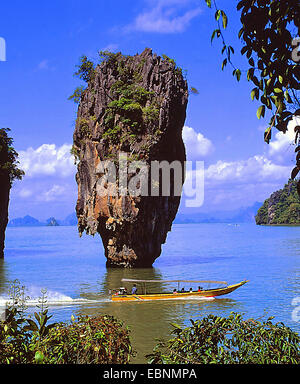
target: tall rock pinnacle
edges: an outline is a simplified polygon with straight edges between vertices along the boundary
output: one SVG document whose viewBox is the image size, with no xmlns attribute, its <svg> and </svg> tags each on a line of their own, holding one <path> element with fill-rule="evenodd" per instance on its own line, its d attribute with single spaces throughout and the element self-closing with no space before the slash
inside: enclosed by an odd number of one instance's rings
<svg viewBox="0 0 300 384">
<path fill-rule="evenodd" d="M 188 96 L 187 82 L 183 78 L 181 69 L 176 67 L 175 61 L 165 56 L 161 58 L 147 48 L 140 54 L 129 56 L 107 53 L 102 63 L 94 68 L 89 80 L 87 89 L 82 92 L 79 105 L 74 136 L 73 152 L 78 161 L 78 171 L 76 177 L 78 185 L 78 199 L 76 207 L 79 233 L 95 234 L 100 233 L 103 243 L 108 267 L 150 267 L 161 252 L 161 246 L 165 241 L 179 206 L 181 189 L 184 179 L 185 150 L 182 138 L 182 129 L 185 121 Z M 160 167 L 158 181 L 149 175 L 153 165 L 171 164 L 169 178 L 170 193 L 163 193 L 161 183 L 164 171 Z M 180 177 L 175 180 L 176 169 L 171 165 L 181 165 Z M 148 170 L 148 176 L 143 180 L 141 169 Z M 108 168 L 114 177 L 104 179 Z M 134 187 L 141 193 L 130 193 Z M 135 174 L 129 167 L 135 164 Z M 123 182 L 128 186 L 124 193 Z M 137 182 L 137 175 L 140 170 L 140 177 Z"/>
</svg>

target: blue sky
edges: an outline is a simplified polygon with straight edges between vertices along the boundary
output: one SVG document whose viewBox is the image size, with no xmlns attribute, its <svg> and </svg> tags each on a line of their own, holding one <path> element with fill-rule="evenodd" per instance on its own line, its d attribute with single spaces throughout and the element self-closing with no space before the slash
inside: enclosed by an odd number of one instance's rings
<svg viewBox="0 0 300 384">
<path fill-rule="evenodd" d="M 256 201 L 261 201 L 287 181 L 293 162 L 292 134 L 274 136 L 271 146 L 263 143 L 263 133 L 269 119 L 261 120 L 256 119 L 256 110 L 259 105 L 250 99 L 251 84 L 244 77 L 239 84 L 232 76 L 231 67 L 221 71 L 221 45 L 216 39 L 211 46 L 210 39 L 212 31 L 216 28 L 212 11 L 207 8 L 204 0 L 143 0 L 133 1 L 70 0 L 45 2 L 18 0 L 1 4 L 0 25 L 0 36 L 6 40 L 6 62 L 0 62 L 0 126 L 11 128 L 22 166 L 26 172 L 24 180 L 14 184 L 11 195 L 10 218 L 30 214 L 43 220 L 50 216 L 62 218 L 74 210 L 77 195 L 76 184 L 74 180 L 75 168 L 69 153 L 76 115 L 76 105 L 67 99 L 80 82 L 72 75 L 81 55 L 96 59 L 98 51 L 107 49 L 128 54 L 136 54 L 148 46 L 160 55 L 165 54 L 175 59 L 178 65 L 187 71 L 188 84 L 197 88 L 200 95 L 190 97 L 184 131 L 184 137 L 189 160 L 205 160 L 205 188 L 204 203 L 200 211 L 231 209 L 250 205 Z M 241 46 L 236 37 L 239 27 L 239 18 L 232 1 L 224 0 L 221 5 L 230 18 L 226 38 L 238 53 Z M 246 65 L 245 59 L 237 53 L 234 58 L 235 64 L 243 69 Z M 186 208 L 182 199 L 181 212 L 191 212 L 193 208 Z"/>
</svg>

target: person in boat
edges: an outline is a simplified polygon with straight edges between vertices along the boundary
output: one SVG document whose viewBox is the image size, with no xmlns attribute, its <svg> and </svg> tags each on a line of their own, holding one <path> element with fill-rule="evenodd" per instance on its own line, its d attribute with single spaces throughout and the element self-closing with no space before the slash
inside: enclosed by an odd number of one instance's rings
<svg viewBox="0 0 300 384">
<path fill-rule="evenodd" d="M 136 284 L 133 284 L 133 285 L 132 289 L 131 294 L 135 295 L 133 294 L 137 294 L 137 289 Z"/>
<path fill-rule="evenodd" d="M 193 290 L 194 289 L 190 288 L 189 292 L 193 292 Z"/>
<path fill-rule="evenodd" d="M 122 287 L 120 287 L 118 293 L 118 295 L 126 295 L 127 291 L 126 293 L 126 288 Z"/>
<path fill-rule="evenodd" d="M 200 286 L 198 286 L 198 292 L 202 291 L 204 289 Z"/>
<path fill-rule="evenodd" d="M 184 287 L 182 287 L 181 292 L 184 293 L 185 291 Z"/>
<path fill-rule="evenodd" d="M 177 290 L 175 288 L 173 291 L 173 294 L 177 294 Z"/>
</svg>

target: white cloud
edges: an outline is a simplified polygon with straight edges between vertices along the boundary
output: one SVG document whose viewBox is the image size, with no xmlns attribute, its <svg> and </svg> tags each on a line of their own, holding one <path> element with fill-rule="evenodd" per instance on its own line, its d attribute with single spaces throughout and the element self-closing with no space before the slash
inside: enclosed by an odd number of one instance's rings
<svg viewBox="0 0 300 384">
<path fill-rule="evenodd" d="M 47 191 L 43 192 L 39 197 L 39 200 L 48 202 L 57 200 L 60 196 L 64 195 L 66 191 L 66 189 L 64 186 L 56 185 L 56 184 L 52 186 L 52 188 Z"/>
<path fill-rule="evenodd" d="M 300 125 L 300 117 L 295 117 L 289 122 L 287 132 L 285 133 L 279 131 L 275 134 L 275 138 L 269 143 L 268 150 L 268 156 L 278 163 L 281 164 L 292 164 L 295 160 L 295 155 L 294 151 L 295 147 L 295 135 L 294 128 L 296 125 Z"/>
<path fill-rule="evenodd" d="M 42 70 L 46 70 L 49 69 L 49 60 L 45 59 L 46 60 L 42 60 L 38 65 L 38 69 Z"/>
<path fill-rule="evenodd" d="M 203 134 L 196 132 L 192 127 L 184 126 L 182 134 L 183 140 L 185 144 L 187 153 L 187 160 L 201 160 L 210 154 L 214 151 L 214 147 L 212 143 L 209 139 L 205 138 Z"/>
<path fill-rule="evenodd" d="M 204 196 L 201 201 L 204 203 L 205 207 L 212 207 L 223 210 L 239 208 L 241 206 L 249 206 L 258 201 L 262 202 L 273 192 L 283 187 L 289 178 L 292 167 L 290 166 L 277 164 L 263 155 L 256 155 L 245 160 L 233 161 L 224 161 L 220 160 L 215 163 L 210 165 L 203 169 L 187 171 L 186 178 L 186 184 L 196 186 L 197 193 Z"/>
<path fill-rule="evenodd" d="M 187 10 L 182 14 L 183 9 L 190 1 L 168 0 L 155 1 L 155 5 L 151 1 L 152 8 L 145 11 L 137 16 L 133 23 L 126 28 L 128 30 L 136 30 L 145 32 L 168 33 L 176 33 L 183 32 L 189 25 L 192 19 L 199 15 L 201 11 L 199 7 Z"/>
<path fill-rule="evenodd" d="M 205 171 L 205 179 L 210 183 L 217 183 L 215 182 L 228 183 L 257 183 L 265 181 L 284 180 L 288 180 L 291 169 L 290 166 L 279 165 L 274 163 L 269 159 L 262 155 L 256 155 L 246 160 L 244 160 L 229 162 L 219 160 L 218 162 L 209 166 Z"/>
<path fill-rule="evenodd" d="M 117 45 L 119 44 L 110 43 L 112 44 L 109 44 L 100 50 L 103 51 L 116 52 L 119 46 Z"/>
<path fill-rule="evenodd" d="M 45 175 L 49 176 L 53 175 L 54 176 L 65 177 L 75 174 L 75 169 L 73 156 L 70 153 L 71 145 L 67 144 L 58 147 L 54 144 L 43 144 L 35 150 L 31 147 L 24 151 L 19 151 L 20 168 L 24 170 L 27 177 L 36 177 Z"/>
<path fill-rule="evenodd" d="M 24 198 L 30 197 L 32 195 L 32 191 L 26 188 L 21 188 L 23 189 L 19 190 L 18 195 L 19 197 Z"/>
</svg>

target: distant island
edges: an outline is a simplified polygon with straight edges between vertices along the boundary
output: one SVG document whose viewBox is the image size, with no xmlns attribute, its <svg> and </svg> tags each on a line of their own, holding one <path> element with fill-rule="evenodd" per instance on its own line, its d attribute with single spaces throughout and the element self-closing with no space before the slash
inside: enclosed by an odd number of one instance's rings
<svg viewBox="0 0 300 384">
<path fill-rule="evenodd" d="M 239 209 L 233 210 L 222 211 L 210 212 L 199 212 L 191 214 L 178 213 L 174 221 L 175 224 L 181 224 L 214 223 L 255 223 L 255 217 L 257 210 L 261 207 L 262 203 L 260 202 L 255 202 L 252 206 L 248 207 L 243 207 Z"/>
<path fill-rule="evenodd" d="M 178 213 L 174 221 L 174 224 L 186 224 L 209 223 L 248 223 L 252 222 L 255 223 L 255 215 L 262 204 L 261 202 L 257 202 L 252 206 L 230 211 L 219 211 L 207 213 L 202 212 L 190 214 Z M 68 215 L 65 219 L 61 220 L 51 217 L 44 222 L 40 221 L 32 216 L 28 215 L 24 217 L 11 219 L 8 224 L 9 227 L 30 227 L 53 226 L 77 226 L 77 217 L 75 212 Z"/>
<path fill-rule="evenodd" d="M 52 217 L 51 217 L 44 222 L 42 222 L 35 218 L 29 215 L 27 215 L 22 218 L 16 218 L 9 221 L 8 226 L 9 227 L 31 227 L 52 226 L 76 226 L 77 224 L 77 217 L 75 212 L 66 217 L 64 220 L 57 220 L 56 218 Z"/>
<path fill-rule="evenodd" d="M 261 225 L 300 225 L 300 201 L 299 196 L 297 190 L 297 180 L 289 180 L 289 181 L 284 187 L 284 188 L 273 193 L 271 195 L 268 199 L 267 198 L 260 209 L 259 209 L 255 218 L 256 224 Z"/>
<path fill-rule="evenodd" d="M 46 225 L 49 226 L 58 226 L 60 225 L 57 220 L 53 217 L 52 217 L 48 219 L 47 218 Z"/>
</svg>

